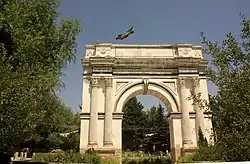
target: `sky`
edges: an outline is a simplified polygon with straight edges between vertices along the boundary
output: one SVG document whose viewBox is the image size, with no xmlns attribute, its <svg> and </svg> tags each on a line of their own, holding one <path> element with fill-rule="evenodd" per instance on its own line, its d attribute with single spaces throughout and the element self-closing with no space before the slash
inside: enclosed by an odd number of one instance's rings
<svg viewBox="0 0 250 164">
<path fill-rule="evenodd" d="M 173 44 L 177 43 L 194 44 L 201 44 L 200 32 L 204 32 L 210 41 L 220 41 L 225 39 L 225 34 L 231 32 L 238 37 L 240 33 L 240 19 L 239 14 L 241 13 L 250 18 L 250 12 L 249 8 L 250 4 L 250 0 L 60 0 L 61 4 L 58 10 L 64 18 L 76 18 L 81 21 L 82 31 L 78 37 L 77 41 L 78 45 L 78 50 L 75 63 L 70 63 L 64 72 L 63 80 L 65 84 L 65 88 L 59 94 L 66 104 L 69 107 L 74 111 L 79 111 L 79 105 L 81 104 L 82 92 L 82 69 L 80 61 L 85 56 L 85 44 L 93 44 L 97 42 L 131 44 Z M 159 99 L 152 96 L 140 96 L 137 98 L 141 101 L 145 108 L 149 108 L 160 103 Z M 128 29 L 130 25 L 134 25 L 136 32 L 126 40 L 120 41 L 115 40 L 116 35 Z M 208 89 L 210 94 L 216 94 L 216 88 L 209 82 Z M 204 56 L 204 57 L 211 61 L 210 57 Z"/>
</svg>

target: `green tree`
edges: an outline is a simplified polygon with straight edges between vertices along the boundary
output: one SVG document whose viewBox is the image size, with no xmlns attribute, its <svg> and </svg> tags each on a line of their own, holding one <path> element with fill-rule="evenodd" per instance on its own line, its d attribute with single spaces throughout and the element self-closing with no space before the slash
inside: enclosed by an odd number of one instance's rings
<svg viewBox="0 0 250 164">
<path fill-rule="evenodd" d="M 155 146 L 155 151 L 161 151 L 165 152 L 166 150 L 170 150 L 170 143 L 169 124 L 167 118 L 164 114 L 165 109 L 159 104 L 157 108 L 153 106 L 147 113 L 148 119 L 147 127 L 150 129 L 147 133 L 151 135 L 146 138 L 148 138 L 147 143 L 147 149 L 151 152 L 153 152 L 153 146 Z"/>
<path fill-rule="evenodd" d="M 41 122 L 38 123 L 34 137 L 34 138 L 31 139 L 40 147 L 45 148 L 60 147 L 65 141 L 66 140 L 61 141 L 62 139 L 63 138 L 59 135 L 62 133 L 68 133 L 72 132 L 77 131 L 80 129 L 80 118 L 79 113 L 75 114 L 68 108 L 62 103 L 57 107 L 52 108 L 54 109 L 46 109 L 48 110 L 43 113 L 45 113 L 43 118 Z M 67 149 L 67 146 L 63 145 L 64 149 Z M 54 140 L 58 141 L 56 145 L 54 141 Z M 72 141 L 68 141 L 66 142 L 70 142 Z M 71 139 L 70 137 L 69 140 Z"/>
<path fill-rule="evenodd" d="M 38 123 L 43 121 L 44 117 L 48 115 L 48 110 L 53 110 L 54 107 L 63 106 L 55 93 L 63 86 L 61 79 L 62 69 L 66 67 L 67 63 L 74 60 L 77 46 L 76 41 L 76 37 L 80 31 L 79 21 L 71 19 L 63 19 L 57 11 L 59 4 L 58 0 L 31 0 L 27 1 L 15 0 L 9 0 L 0 11 L 0 30 L 1 34 L 0 45 L 0 91 L 1 89 L 0 100 L 0 153 L 11 151 L 12 147 L 19 145 L 21 141 L 28 140 L 35 136 Z M 4 33 L 5 37 L 2 37 Z"/>
<path fill-rule="evenodd" d="M 147 111 L 146 128 L 147 128 L 146 131 L 146 135 L 144 147 L 145 147 L 145 151 L 148 152 L 152 153 L 154 150 L 154 146 L 155 144 L 153 135 L 157 134 L 156 133 L 155 124 L 156 120 L 157 122 L 156 118 L 157 112 L 157 107 L 153 106 L 148 110 Z"/>
<path fill-rule="evenodd" d="M 79 132 L 75 132 L 70 134 L 66 137 L 61 137 L 62 142 L 60 146 L 61 149 L 62 147 L 62 149 L 67 151 L 68 150 L 73 150 L 75 152 L 79 152 L 79 150 L 80 136 Z"/>
<path fill-rule="evenodd" d="M 170 138 L 169 127 L 169 123 L 167 118 L 165 114 L 164 113 L 165 110 L 161 105 L 160 103 L 157 109 L 157 117 L 156 119 L 158 123 L 158 126 L 162 127 L 157 129 L 157 127 L 156 126 L 157 132 L 157 134 L 159 142 L 158 142 L 157 146 L 159 151 L 161 151 L 165 152 L 166 150 L 170 150 Z"/>
<path fill-rule="evenodd" d="M 134 151 L 138 150 L 139 148 L 143 143 L 145 136 L 145 132 L 144 130 L 146 122 L 146 115 L 142 108 L 144 108 L 142 104 L 138 101 L 136 97 L 132 97 L 125 105 L 123 111 L 124 113 L 122 125 L 123 130 L 122 131 L 122 139 L 123 147 L 125 150 L 128 149 Z"/>
<path fill-rule="evenodd" d="M 198 134 L 199 136 L 198 141 L 198 145 L 201 146 L 208 146 L 208 143 L 206 137 L 204 137 L 203 133 L 200 127 L 199 130 Z"/>
<path fill-rule="evenodd" d="M 80 115 L 81 114 L 77 113 L 71 118 L 73 119 L 69 122 L 70 124 L 68 125 L 70 125 L 75 129 L 71 129 L 71 131 L 68 130 L 67 132 L 71 133 L 66 137 L 61 137 L 61 138 L 63 142 L 60 146 L 62 149 L 67 150 L 73 150 L 75 152 L 79 152 L 80 142 Z"/>
<path fill-rule="evenodd" d="M 214 125 L 214 129 L 216 133 L 216 148 L 219 152 L 221 158 L 227 161 L 245 161 L 250 160 L 250 125 L 249 127 L 250 121 L 250 21 L 242 16 L 242 28 L 240 36 L 238 40 L 230 33 L 226 35 L 226 39 L 222 41 L 221 45 L 217 42 L 213 43 L 203 36 L 203 43 L 206 47 L 205 51 L 213 57 L 212 62 L 215 69 L 210 68 L 208 71 L 208 75 L 210 79 L 218 88 L 218 92 L 214 99 L 212 106 L 216 122 Z"/>
</svg>

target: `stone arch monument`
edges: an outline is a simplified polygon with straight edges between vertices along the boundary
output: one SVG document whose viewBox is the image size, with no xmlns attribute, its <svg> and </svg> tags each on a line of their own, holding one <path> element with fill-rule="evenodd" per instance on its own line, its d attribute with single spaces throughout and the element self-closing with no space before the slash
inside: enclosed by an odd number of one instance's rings
<svg viewBox="0 0 250 164">
<path fill-rule="evenodd" d="M 199 108 L 199 105 L 194 105 L 192 101 L 186 99 L 190 94 L 190 89 L 194 88 L 195 93 L 201 93 L 201 98 L 208 101 L 207 79 L 204 71 L 207 67 L 208 61 L 202 58 L 202 46 L 186 44 L 149 45 L 116 44 L 106 43 L 91 45 L 86 45 L 86 53 L 84 59 L 82 59 L 83 73 L 83 86 L 81 122 L 80 153 L 90 148 L 104 153 L 111 152 L 117 153 L 121 152 L 122 146 L 122 119 L 123 115 L 122 110 L 125 103 L 132 97 L 142 94 L 149 94 L 157 97 L 163 101 L 167 108 L 169 117 L 170 127 L 171 155 L 174 161 L 179 157 L 181 153 L 187 153 L 192 152 L 197 146 L 198 134 L 199 126 L 209 141 L 212 130 L 211 118 L 211 113 Z"/>
</svg>

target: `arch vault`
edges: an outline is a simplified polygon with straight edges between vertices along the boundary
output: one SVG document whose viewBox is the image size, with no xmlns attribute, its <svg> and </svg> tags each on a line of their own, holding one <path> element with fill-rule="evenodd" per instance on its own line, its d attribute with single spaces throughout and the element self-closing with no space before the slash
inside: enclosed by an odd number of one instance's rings
<svg viewBox="0 0 250 164">
<path fill-rule="evenodd" d="M 200 127 L 207 139 L 210 139 L 212 125 L 210 118 L 210 112 L 199 108 L 199 105 L 194 105 L 192 101 L 187 99 L 190 95 L 191 88 L 197 93 L 201 93 L 201 98 L 208 101 L 207 80 L 204 71 L 207 66 L 208 61 L 202 58 L 202 47 L 194 45 L 184 44 L 158 45 L 130 45 L 102 43 L 102 44 L 86 45 L 86 53 L 84 59 L 82 59 L 83 71 L 83 87 L 80 144 L 80 152 L 83 152 L 90 148 L 93 148 L 101 153 L 105 154 L 109 153 L 114 154 L 120 154 L 122 147 L 122 110 L 125 103 L 131 98 L 137 95 L 144 94 L 148 94 L 153 95 L 161 99 L 166 106 L 169 114 L 170 130 L 171 152 L 172 160 L 176 161 L 181 154 L 192 152 L 197 147 L 198 131 Z"/>
</svg>

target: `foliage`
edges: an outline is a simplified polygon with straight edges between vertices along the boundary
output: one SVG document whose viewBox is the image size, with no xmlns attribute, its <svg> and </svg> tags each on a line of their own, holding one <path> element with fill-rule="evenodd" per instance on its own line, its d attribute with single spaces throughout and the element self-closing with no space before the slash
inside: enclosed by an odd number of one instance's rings
<svg viewBox="0 0 250 164">
<path fill-rule="evenodd" d="M 199 131 L 198 136 L 199 134 L 198 142 L 198 146 L 208 146 L 208 142 L 206 138 L 207 137 L 204 137 L 203 133 L 200 127 L 199 129 Z"/>
<path fill-rule="evenodd" d="M 146 158 L 130 159 L 125 159 L 123 162 L 123 163 L 128 164 L 171 164 L 171 160 L 170 157 L 159 157 L 155 158 L 151 157 L 150 158 Z"/>
<path fill-rule="evenodd" d="M 118 159 L 109 157 L 110 158 L 105 158 L 101 159 L 101 164 L 120 164 L 120 161 Z"/>
<path fill-rule="evenodd" d="M 101 162 L 101 160 L 99 156 L 94 154 L 89 154 L 71 153 L 37 153 L 32 157 L 32 161 L 39 162 L 49 162 L 66 163 L 85 163 L 100 164 Z"/>
<path fill-rule="evenodd" d="M 206 47 L 206 53 L 212 56 L 212 64 L 215 69 L 209 68 L 208 75 L 211 81 L 218 87 L 218 91 L 217 95 L 213 97 L 212 109 L 214 114 L 214 129 L 216 133 L 216 140 L 215 147 L 218 154 L 220 154 L 221 159 L 228 161 L 246 161 L 250 160 L 250 133 L 249 135 L 250 127 L 248 126 L 250 123 L 250 51 L 250 21 L 242 16 L 242 29 L 239 41 L 230 33 L 226 35 L 226 39 L 222 41 L 220 46 L 218 42 L 213 43 L 203 36 L 203 43 Z"/>
<path fill-rule="evenodd" d="M 79 147 L 80 141 L 80 134 L 78 133 L 74 133 L 70 134 L 66 137 L 61 137 L 61 138 L 63 142 L 60 146 L 61 149 L 66 150 L 72 150 L 76 152 L 79 152 L 79 149 L 80 145 Z"/>
<path fill-rule="evenodd" d="M 9 0 L 0 12 L 0 32 L 1 36 L 0 43 L 0 91 L 1 89 L 0 100 L 0 152 L 11 151 L 12 146 L 18 146 L 21 141 L 26 141 L 37 137 L 32 134 L 36 134 L 37 125 L 45 120 L 51 111 L 65 107 L 61 102 L 55 93 L 63 86 L 60 76 L 62 75 L 62 69 L 65 68 L 67 63 L 74 60 L 77 45 L 76 38 L 80 31 L 79 22 L 72 19 L 63 19 L 57 11 L 59 5 L 58 0 L 43 0 L 39 1 L 35 0 L 24 1 L 18 0 Z M 52 133 L 46 135 L 48 136 Z"/>
<path fill-rule="evenodd" d="M 64 150 L 71 149 L 75 150 L 75 151 L 79 149 L 79 141 L 80 137 L 79 135 L 80 123 L 80 119 L 79 114 L 75 114 L 69 109 L 62 106 L 62 108 L 54 111 L 47 110 L 47 114 L 49 114 L 45 117 L 43 119 L 38 125 L 36 129 L 37 138 L 36 139 L 37 144 L 40 144 L 40 147 L 46 148 L 53 147 L 60 147 Z M 68 135 L 64 136 L 65 132 L 67 134 L 68 132 Z M 57 142 L 54 141 L 56 140 Z"/>
<path fill-rule="evenodd" d="M 163 151 L 170 150 L 170 145 L 169 126 L 168 121 L 164 113 L 164 108 L 159 104 L 158 108 L 153 106 L 149 111 L 143 111 L 143 107 L 139 101 L 134 97 L 127 102 L 124 107 L 123 132 L 123 148 L 126 150 L 135 151 L 142 150 L 142 149 L 146 152 Z"/>
<path fill-rule="evenodd" d="M 147 145 L 147 149 L 151 152 L 155 151 L 159 151 L 166 152 L 166 150 L 170 150 L 170 142 L 169 125 L 168 121 L 165 115 L 164 114 L 164 108 L 159 104 L 160 105 L 156 108 L 157 107 L 153 107 L 148 111 L 147 116 L 148 114 L 148 120 L 147 127 L 150 129 L 146 132 L 149 134 L 153 134 L 152 136 L 148 136 L 147 138 L 147 142 L 144 143 Z M 153 145 L 155 146 L 155 150 L 153 150 Z"/>
<path fill-rule="evenodd" d="M 143 113 L 143 108 L 144 108 L 140 102 L 139 103 L 136 97 L 132 98 L 125 104 L 125 105 L 123 110 L 124 114 L 122 125 L 123 130 L 122 133 L 122 138 L 123 148 L 126 149 L 130 149 L 131 151 L 135 151 L 139 149 L 140 145 L 142 145 L 145 137 L 145 133 L 143 130 L 144 127 L 145 129 L 145 124 L 146 116 L 144 112 Z"/>
<path fill-rule="evenodd" d="M 198 149 L 192 156 L 188 156 L 191 157 L 193 161 L 219 161 L 217 160 L 221 158 L 220 157 L 216 150 L 214 149 L 217 147 L 210 145 L 209 146 L 206 138 L 205 138 L 201 129 L 200 127 L 199 132 Z"/>
<path fill-rule="evenodd" d="M 178 159 L 177 163 L 190 163 L 194 162 L 192 156 L 188 155 L 184 156 L 183 156 Z"/>
<path fill-rule="evenodd" d="M 203 146 L 200 146 L 198 150 L 193 154 L 192 159 L 194 161 L 224 161 L 220 159 L 220 154 L 218 154 L 216 149 L 215 148 L 217 147 L 207 145 L 207 146 L 205 145 L 201 145 Z"/>
</svg>

